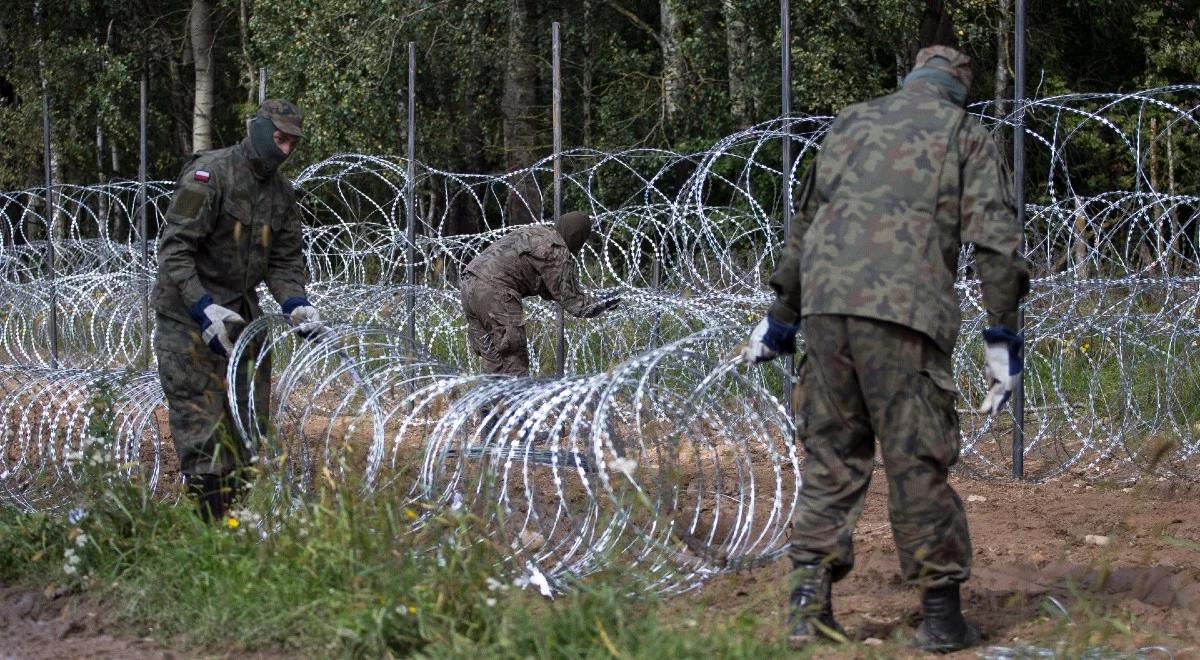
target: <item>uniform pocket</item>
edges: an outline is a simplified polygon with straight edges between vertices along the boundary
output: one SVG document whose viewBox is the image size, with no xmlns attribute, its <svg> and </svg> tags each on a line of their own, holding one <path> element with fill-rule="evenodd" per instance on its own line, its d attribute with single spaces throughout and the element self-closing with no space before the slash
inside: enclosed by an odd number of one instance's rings
<svg viewBox="0 0 1200 660">
<path fill-rule="evenodd" d="M 956 409 L 956 405 L 959 393 L 950 372 L 935 368 L 928 368 L 921 371 L 919 380 L 923 385 L 923 396 L 928 404 L 930 419 L 937 423 L 937 434 L 948 450 L 948 454 L 944 459 L 946 467 L 956 464 L 959 456 L 960 446 L 959 418 Z M 929 447 L 936 454 L 941 454 L 933 447 Z"/>
<path fill-rule="evenodd" d="M 526 349 L 526 334 L 524 313 L 517 314 L 492 312 L 491 316 L 495 324 L 493 332 L 493 343 L 498 354 L 504 355 L 522 352 Z"/>
</svg>

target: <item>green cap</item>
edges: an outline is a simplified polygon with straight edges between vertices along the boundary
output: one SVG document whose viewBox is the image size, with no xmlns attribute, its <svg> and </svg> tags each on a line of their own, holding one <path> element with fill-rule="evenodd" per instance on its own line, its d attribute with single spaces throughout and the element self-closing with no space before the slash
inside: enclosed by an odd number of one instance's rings
<svg viewBox="0 0 1200 660">
<path fill-rule="evenodd" d="M 265 100 L 259 107 L 255 116 L 269 119 L 279 131 L 298 137 L 303 137 L 302 126 L 302 116 L 300 110 L 293 104 L 288 101 L 280 99 Z"/>
</svg>

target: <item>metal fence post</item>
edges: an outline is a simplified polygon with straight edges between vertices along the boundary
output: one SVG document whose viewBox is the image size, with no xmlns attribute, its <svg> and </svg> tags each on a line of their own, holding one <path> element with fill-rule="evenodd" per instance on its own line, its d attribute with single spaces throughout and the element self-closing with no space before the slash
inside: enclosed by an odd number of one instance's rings
<svg viewBox="0 0 1200 660">
<path fill-rule="evenodd" d="M 143 71 L 140 81 L 139 122 L 139 157 L 137 206 L 139 210 L 139 229 L 141 253 L 141 260 L 143 271 L 140 281 L 140 294 L 142 309 L 142 369 L 149 369 L 150 357 L 149 291 L 148 280 L 150 274 L 153 270 L 149 261 L 146 196 L 147 162 L 147 74 Z"/>
<path fill-rule="evenodd" d="M 553 218 L 557 227 L 562 211 L 561 186 L 561 79 L 560 56 L 560 23 L 555 21 L 552 25 L 552 118 L 553 140 L 553 183 L 554 205 Z M 564 376 L 566 353 L 565 326 L 564 307 L 559 303 L 557 313 L 557 330 L 556 375 L 560 377 Z"/>
<path fill-rule="evenodd" d="M 790 83 L 791 75 L 790 42 L 790 0 L 780 0 L 781 51 L 781 110 L 783 118 L 782 158 L 783 190 L 783 233 L 785 245 L 789 234 L 793 211 L 792 200 L 791 171 L 792 167 L 791 132 L 790 116 L 792 111 Z M 794 361 L 793 356 L 786 356 L 785 361 L 784 394 L 784 405 L 789 414 L 792 412 L 792 398 L 791 394 L 793 381 Z"/>
<path fill-rule="evenodd" d="M 54 246 L 54 227 L 55 211 L 51 148 L 51 129 L 48 81 L 42 77 L 43 97 L 44 168 L 45 182 L 45 200 L 43 217 L 46 230 L 46 260 L 50 286 L 49 297 L 50 347 L 51 368 L 58 368 L 58 343 L 56 261 Z"/>
<path fill-rule="evenodd" d="M 1026 108 L 1025 89 L 1025 47 L 1025 0 L 1016 0 L 1015 7 L 1014 74 L 1014 101 L 1017 105 L 1016 124 L 1014 129 L 1013 156 L 1014 195 L 1016 206 L 1017 221 L 1024 237 L 1025 215 L 1025 190 L 1024 185 L 1025 163 L 1025 112 Z M 1017 377 L 1012 398 L 1014 422 L 1012 444 L 1013 476 L 1024 477 L 1023 453 L 1024 449 L 1024 369 Z M 1018 306 L 1017 332 L 1019 336 L 1024 334 L 1024 314 L 1022 306 Z M 1022 253 L 1024 253 L 1024 239 L 1022 239 Z"/>
<path fill-rule="evenodd" d="M 408 46 L 407 132 L 406 201 L 406 232 L 408 245 L 405 269 L 406 297 L 406 333 L 410 343 L 410 350 L 415 351 L 415 316 L 414 267 L 415 255 L 416 219 L 414 206 L 415 170 L 414 162 L 415 150 L 415 42 L 409 41 Z"/>
<path fill-rule="evenodd" d="M 264 66 L 259 68 L 258 93 L 258 101 L 260 105 L 266 100 L 266 84 L 267 70 Z"/>
</svg>

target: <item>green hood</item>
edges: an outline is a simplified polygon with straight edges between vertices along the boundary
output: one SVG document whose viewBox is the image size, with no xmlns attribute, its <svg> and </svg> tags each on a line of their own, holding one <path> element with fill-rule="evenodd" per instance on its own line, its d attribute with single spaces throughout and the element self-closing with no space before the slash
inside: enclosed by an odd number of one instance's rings
<svg viewBox="0 0 1200 660">
<path fill-rule="evenodd" d="M 562 236 L 572 254 L 577 254 L 587 240 L 591 233 L 591 218 L 587 213 L 578 211 L 561 215 L 557 224 L 557 229 Z"/>
</svg>

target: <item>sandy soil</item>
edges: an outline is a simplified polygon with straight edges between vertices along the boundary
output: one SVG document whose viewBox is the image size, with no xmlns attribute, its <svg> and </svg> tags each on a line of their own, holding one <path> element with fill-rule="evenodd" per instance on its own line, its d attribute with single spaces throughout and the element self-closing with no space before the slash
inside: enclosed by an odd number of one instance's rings
<svg viewBox="0 0 1200 660">
<path fill-rule="evenodd" d="M 190 657 L 167 651 L 160 646 L 124 631 L 115 635 L 109 632 L 102 616 L 103 608 L 80 597 L 0 587 L 0 659 L 47 660 L 62 658 L 126 658 L 136 660 L 165 660 L 175 657 Z"/>
<path fill-rule="evenodd" d="M 1110 616 L 1127 623 L 1134 617 L 1133 636 L 1106 642 L 1111 647 L 1167 646 L 1179 657 L 1200 657 L 1200 486 L 1147 480 L 1127 488 L 1093 487 L 1067 479 L 1045 485 L 953 479 L 966 506 L 974 545 L 974 575 L 963 591 L 966 616 L 980 624 L 984 645 L 1013 647 L 1034 644 L 1043 646 L 1073 630 L 1093 625 L 1095 616 Z M 835 586 L 835 614 L 854 640 L 867 641 L 871 652 L 887 656 L 915 655 L 904 648 L 919 622 L 919 591 L 902 583 L 887 515 L 887 482 L 879 472 L 873 481 L 856 536 L 856 567 L 849 577 Z M 783 560 L 768 568 L 719 578 L 699 591 L 674 600 L 666 607 L 683 621 L 732 620 L 742 613 L 753 613 L 765 622 L 758 633 L 764 636 L 785 635 L 784 612 L 789 564 Z M 828 647 L 822 655 L 838 657 L 868 654 L 860 647 L 852 651 Z M 1088 535 L 1109 537 L 1107 546 L 1087 540 Z M 1067 609 L 1064 614 L 1048 597 L 1052 597 Z"/>
</svg>

